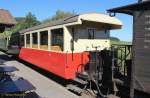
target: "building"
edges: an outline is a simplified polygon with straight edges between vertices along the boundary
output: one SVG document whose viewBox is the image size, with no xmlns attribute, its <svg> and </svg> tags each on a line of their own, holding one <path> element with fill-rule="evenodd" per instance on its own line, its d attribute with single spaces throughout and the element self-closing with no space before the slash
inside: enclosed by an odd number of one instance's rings
<svg viewBox="0 0 150 98">
<path fill-rule="evenodd" d="M 132 59 L 133 63 L 132 61 L 131 81 L 130 96 L 133 98 L 134 94 L 134 89 L 150 94 L 150 65 L 150 44 L 150 0 L 139 0 L 139 2 L 137 3 L 132 4 L 120 7 L 115 8 L 108 10 L 108 12 L 113 13 L 123 13 L 134 16 L 133 17 L 133 50 L 132 55 L 133 55 Z M 110 14 L 113 15 L 115 14 Z"/>
<path fill-rule="evenodd" d="M 6 29 L 4 28 L 9 28 L 15 25 L 16 24 L 16 20 L 14 18 L 10 13 L 8 10 L 0 9 L 0 32 L 2 32 Z"/>
</svg>

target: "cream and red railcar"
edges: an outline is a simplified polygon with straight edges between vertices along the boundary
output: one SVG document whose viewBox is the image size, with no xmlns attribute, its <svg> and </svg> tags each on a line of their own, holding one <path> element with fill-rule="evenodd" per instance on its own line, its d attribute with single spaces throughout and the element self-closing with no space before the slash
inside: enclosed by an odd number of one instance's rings
<svg viewBox="0 0 150 98">
<path fill-rule="evenodd" d="M 19 33 L 21 33 L 22 41 L 24 41 L 24 44 L 20 51 L 19 58 L 35 65 L 50 72 L 66 79 L 73 79 L 76 77 L 76 73 L 80 73 L 84 71 L 84 67 L 85 67 L 89 60 L 89 55 L 88 51 L 94 51 L 96 46 L 100 50 L 111 47 L 110 46 L 110 39 L 109 41 L 110 34 L 110 30 L 114 29 L 118 29 L 121 28 L 122 24 L 117 18 L 102 14 L 96 13 L 90 13 L 86 14 L 82 14 L 69 17 L 60 20 L 45 24 L 40 25 L 24 30 Z"/>
</svg>

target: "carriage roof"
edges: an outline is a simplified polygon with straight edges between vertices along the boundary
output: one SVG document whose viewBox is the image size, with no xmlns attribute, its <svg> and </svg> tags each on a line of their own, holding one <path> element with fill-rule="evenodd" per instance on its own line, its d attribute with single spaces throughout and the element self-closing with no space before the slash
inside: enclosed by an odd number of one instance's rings
<svg viewBox="0 0 150 98">
<path fill-rule="evenodd" d="M 24 30 L 20 31 L 20 33 L 24 33 L 40 29 L 48 27 L 58 26 L 61 25 L 70 26 L 80 24 L 82 24 L 83 21 L 86 21 L 100 23 L 107 24 L 112 27 L 110 28 L 113 29 L 117 29 L 121 28 L 122 24 L 122 22 L 116 18 L 114 17 L 112 17 L 108 15 L 97 13 L 88 13 L 86 14 L 82 14 L 70 16 L 65 18 L 54 21 L 47 23 L 46 23 L 32 27 Z"/>
</svg>

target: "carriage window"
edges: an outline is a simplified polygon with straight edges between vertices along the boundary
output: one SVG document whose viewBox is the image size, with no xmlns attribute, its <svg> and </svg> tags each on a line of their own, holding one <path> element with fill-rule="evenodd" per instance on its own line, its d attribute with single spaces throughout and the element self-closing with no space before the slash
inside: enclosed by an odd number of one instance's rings
<svg viewBox="0 0 150 98">
<path fill-rule="evenodd" d="M 52 47 L 51 45 L 51 50 L 56 51 L 63 51 L 63 41 L 64 43 L 63 38 L 63 29 L 54 29 L 56 30 L 52 30 L 51 33 L 51 38 L 52 38 L 51 40 L 52 44 L 51 42 Z"/>
<path fill-rule="evenodd" d="M 48 50 L 48 31 L 44 31 L 40 32 L 40 49 L 43 49 Z"/>
<path fill-rule="evenodd" d="M 96 29 L 94 28 L 89 28 L 88 31 L 88 39 L 94 39 L 95 37 L 95 33 Z"/>
<path fill-rule="evenodd" d="M 26 34 L 26 47 L 29 48 L 30 46 L 30 34 Z"/>
<path fill-rule="evenodd" d="M 24 46 L 24 35 L 21 35 L 20 38 L 20 45 L 21 47 Z"/>
<path fill-rule="evenodd" d="M 38 48 L 38 42 L 37 38 L 38 40 L 37 32 L 33 33 L 32 34 L 32 48 Z"/>
</svg>

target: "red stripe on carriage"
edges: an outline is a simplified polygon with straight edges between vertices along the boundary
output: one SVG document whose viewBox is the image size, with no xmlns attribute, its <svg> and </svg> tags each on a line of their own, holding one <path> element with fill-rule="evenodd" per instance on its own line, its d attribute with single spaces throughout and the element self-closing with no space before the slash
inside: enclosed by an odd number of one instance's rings
<svg viewBox="0 0 150 98">
<path fill-rule="evenodd" d="M 64 78 L 67 79 L 74 79 L 76 76 L 76 72 L 81 72 L 83 71 L 85 66 L 88 62 L 89 60 L 89 56 L 88 58 L 89 53 L 87 52 L 77 53 L 73 53 L 73 56 L 72 53 L 63 53 L 48 51 L 34 49 L 26 48 L 21 48 L 19 56 L 19 58 L 28 62 L 37 66 L 54 74 Z"/>
</svg>

